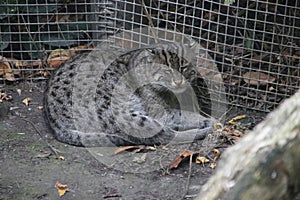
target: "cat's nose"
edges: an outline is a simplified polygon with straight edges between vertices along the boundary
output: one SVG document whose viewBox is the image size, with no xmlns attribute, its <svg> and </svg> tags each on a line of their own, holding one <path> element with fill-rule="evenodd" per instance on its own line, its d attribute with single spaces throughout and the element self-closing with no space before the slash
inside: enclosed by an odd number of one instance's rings
<svg viewBox="0 0 300 200">
<path fill-rule="evenodd" d="M 181 85 L 183 82 L 183 80 L 174 80 L 174 83 L 177 85 Z"/>
<path fill-rule="evenodd" d="M 172 79 L 172 86 L 175 87 L 181 87 L 185 84 L 185 80 L 182 78 L 178 78 L 176 79 Z"/>
<path fill-rule="evenodd" d="M 182 76 L 181 78 L 173 80 L 176 85 L 181 85 L 185 84 L 185 80 Z"/>
</svg>

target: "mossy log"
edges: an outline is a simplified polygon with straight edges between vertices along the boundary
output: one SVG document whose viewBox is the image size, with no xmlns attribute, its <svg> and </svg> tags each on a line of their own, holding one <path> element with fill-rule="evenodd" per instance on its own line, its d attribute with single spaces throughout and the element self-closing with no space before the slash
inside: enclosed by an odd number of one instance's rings
<svg viewBox="0 0 300 200">
<path fill-rule="evenodd" d="M 206 200 L 226 199 L 231 200 L 247 200 L 251 199 L 268 200 L 272 200 L 293 199 L 300 190 L 300 91 L 287 100 L 276 110 L 268 115 L 264 121 L 255 127 L 253 131 L 245 136 L 235 145 L 227 149 L 222 156 L 218 166 L 216 172 L 202 188 L 200 195 L 197 199 Z"/>
</svg>

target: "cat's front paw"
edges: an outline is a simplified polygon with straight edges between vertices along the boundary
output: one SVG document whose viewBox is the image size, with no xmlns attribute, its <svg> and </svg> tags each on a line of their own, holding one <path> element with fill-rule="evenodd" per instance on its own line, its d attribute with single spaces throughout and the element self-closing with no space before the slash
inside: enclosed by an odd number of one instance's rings
<svg viewBox="0 0 300 200">
<path fill-rule="evenodd" d="M 212 118 L 206 118 L 208 119 L 201 120 L 199 123 L 199 129 L 204 129 L 211 128 L 213 131 L 214 126 L 217 122 L 218 121 Z"/>
</svg>

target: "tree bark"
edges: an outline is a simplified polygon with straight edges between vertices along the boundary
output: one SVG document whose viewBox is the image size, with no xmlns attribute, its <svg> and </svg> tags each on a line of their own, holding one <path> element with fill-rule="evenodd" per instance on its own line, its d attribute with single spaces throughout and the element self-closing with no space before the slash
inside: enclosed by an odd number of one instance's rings
<svg viewBox="0 0 300 200">
<path fill-rule="evenodd" d="M 226 199 L 231 200 L 247 200 L 251 199 L 258 200 L 272 200 L 293 199 L 300 190 L 300 91 L 287 100 L 275 111 L 269 114 L 265 120 L 261 123 L 250 133 L 243 138 L 235 145 L 227 149 L 222 156 L 215 173 L 203 187 L 201 192 L 197 199 L 206 200 Z"/>
</svg>

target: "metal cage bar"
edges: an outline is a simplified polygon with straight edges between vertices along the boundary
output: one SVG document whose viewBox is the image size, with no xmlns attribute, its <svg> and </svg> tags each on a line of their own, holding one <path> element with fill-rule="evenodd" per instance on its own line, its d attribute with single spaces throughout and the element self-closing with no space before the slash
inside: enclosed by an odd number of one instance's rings
<svg viewBox="0 0 300 200">
<path fill-rule="evenodd" d="M 226 2 L 215 0 L 208 1 L 202 0 L 173 0 L 169 1 L 159 0 L 130 0 L 126 1 L 118 0 L 43 0 L 39 1 L 33 0 L 4 0 L 0 5 L 0 47 L 1 51 L 0 58 L 1 65 L 0 72 L 1 81 L 13 81 L 17 79 L 47 79 L 47 71 L 57 67 L 52 65 L 51 56 L 56 49 L 62 59 L 62 63 L 69 58 L 62 49 L 74 52 L 88 49 L 91 45 L 95 48 L 102 48 L 98 44 L 105 42 L 112 46 L 123 48 L 134 48 L 133 40 L 139 45 L 149 43 L 145 40 L 147 34 L 142 31 L 141 27 L 150 27 L 164 29 L 170 32 L 179 33 L 191 38 L 203 46 L 214 61 L 221 75 L 227 97 L 231 105 L 241 106 L 246 108 L 269 112 L 298 90 L 300 85 L 300 1 L 264 0 L 249 1 L 243 0 Z M 165 40 L 172 40 L 166 33 Z"/>
</svg>

